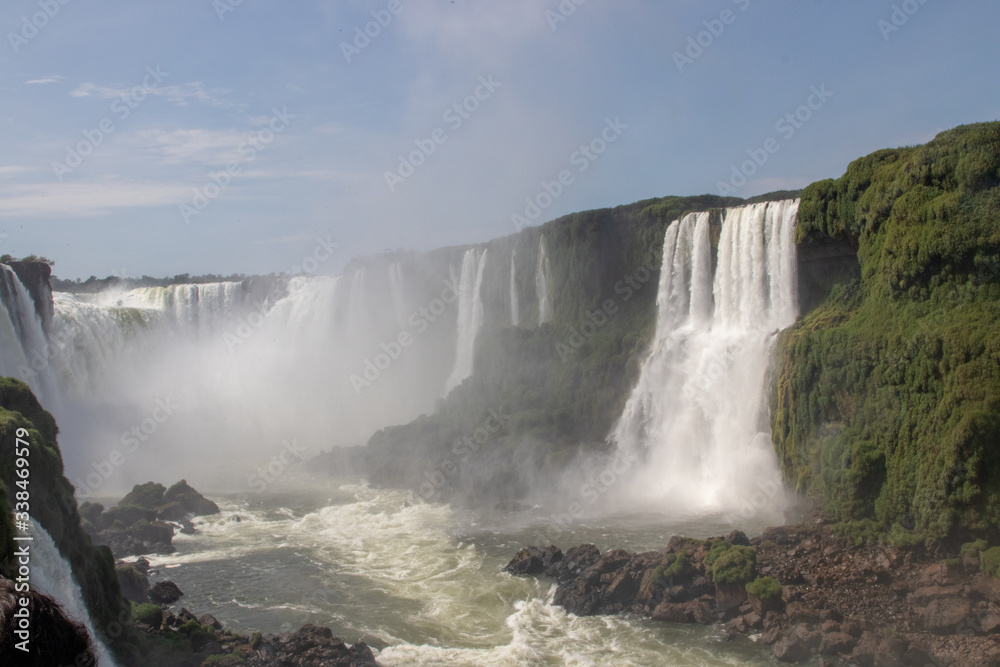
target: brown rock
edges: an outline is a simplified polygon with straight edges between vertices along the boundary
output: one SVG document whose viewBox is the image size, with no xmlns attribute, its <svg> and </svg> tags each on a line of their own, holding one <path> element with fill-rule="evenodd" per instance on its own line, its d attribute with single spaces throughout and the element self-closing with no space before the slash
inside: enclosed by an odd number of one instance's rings
<svg viewBox="0 0 1000 667">
<path fill-rule="evenodd" d="M 802 662 L 808 660 L 819 649 L 822 639 L 821 633 L 817 631 L 811 631 L 805 624 L 799 624 L 774 644 L 773 651 L 776 658 L 782 662 Z"/>
<path fill-rule="evenodd" d="M 954 599 L 947 600 L 935 599 L 928 604 L 921 614 L 921 620 L 926 630 L 939 634 L 946 634 L 953 631 L 968 619 L 972 612 L 970 600 Z"/>
<path fill-rule="evenodd" d="M 885 638 L 881 641 L 875 654 L 875 664 L 879 667 L 901 667 L 905 664 L 904 660 L 906 652 L 909 647 L 909 641 L 899 635 Z"/>
<path fill-rule="evenodd" d="M 847 633 L 839 632 L 830 632 L 822 636 L 820 648 L 820 653 L 827 655 L 846 655 L 851 653 L 858 641 Z"/>
</svg>

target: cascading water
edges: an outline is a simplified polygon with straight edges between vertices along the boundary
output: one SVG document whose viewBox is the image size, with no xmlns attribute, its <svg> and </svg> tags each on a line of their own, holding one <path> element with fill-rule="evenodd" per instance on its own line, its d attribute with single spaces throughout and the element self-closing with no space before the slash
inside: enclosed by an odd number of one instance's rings
<svg viewBox="0 0 1000 667">
<path fill-rule="evenodd" d="M 85 626 L 92 639 L 99 667 L 114 667 L 115 663 L 112 659 L 109 651 L 99 639 L 89 615 L 80 589 L 72 573 L 71 567 L 58 550 L 48 533 L 37 522 L 32 522 L 32 533 L 34 540 L 30 542 L 31 562 L 32 568 L 30 578 L 32 587 L 58 601 L 65 615 Z"/>
<path fill-rule="evenodd" d="M 364 327 L 366 312 L 365 293 L 365 267 L 362 267 L 355 271 L 352 277 L 349 295 L 348 308 L 348 320 L 350 329 L 354 334 L 363 331 Z"/>
<path fill-rule="evenodd" d="M 548 281 L 549 263 L 544 235 L 539 242 L 539 246 L 535 280 L 539 312 L 539 317 L 538 321 L 539 325 L 543 324 L 549 321 L 551 313 Z"/>
<path fill-rule="evenodd" d="M 765 401 L 766 377 L 777 332 L 793 323 L 797 314 L 795 229 L 798 201 L 782 201 L 725 210 L 719 243 L 717 266 L 713 280 L 709 213 L 695 213 L 671 224 L 666 233 L 658 298 L 658 319 L 652 351 L 643 364 L 639 380 L 611 437 L 622 453 L 642 463 L 634 467 L 634 478 L 622 494 L 624 503 L 648 506 L 651 502 L 671 511 L 740 511 L 765 486 L 776 494 L 777 465 L 770 442 Z"/>
<path fill-rule="evenodd" d="M 43 330 L 42 321 L 28 292 L 12 269 L 5 265 L 0 265 L 0 305 L 4 306 L 0 311 L 0 374 L 23 379 L 41 399 L 55 400 L 55 388 L 48 366 L 50 350 L 47 338 Z"/>
<path fill-rule="evenodd" d="M 449 392 L 472 374 L 475 348 L 475 341 L 483 322 L 483 304 L 481 298 L 481 289 L 487 258 L 487 250 L 480 252 L 474 248 L 467 251 L 463 258 L 459 289 L 456 354 L 453 369 L 446 383 L 445 392 Z"/>
<path fill-rule="evenodd" d="M 510 266 L 510 277 L 509 288 L 510 296 L 511 324 L 516 327 L 520 325 L 520 313 L 519 300 L 516 283 L 516 247 L 512 250 Z"/>
<path fill-rule="evenodd" d="M 402 263 L 397 262 L 390 265 L 388 270 L 389 274 L 390 294 L 394 311 L 398 325 L 401 329 L 406 326 L 407 316 L 406 300 L 404 294 L 403 271 Z"/>
</svg>

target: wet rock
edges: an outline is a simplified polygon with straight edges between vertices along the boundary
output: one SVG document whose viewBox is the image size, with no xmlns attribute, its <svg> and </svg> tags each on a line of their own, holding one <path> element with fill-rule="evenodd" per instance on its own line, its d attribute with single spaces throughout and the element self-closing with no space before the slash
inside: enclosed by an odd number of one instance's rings
<svg viewBox="0 0 1000 667">
<path fill-rule="evenodd" d="M 152 602 L 158 604 L 172 604 L 182 597 L 184 593 L 173 582 L 167 581 L 161 581 L 153 585 L 149 591 L 149 597 Z M 189 611 L 190 619 L 184 618 L 186 610 L 182 609 L 180 616 L 185 620 L 197 620 Z"/>
<path fill-rule="evenodd" d="M 775 658 L 782 662 L 803 662 L 811 658 L 814 653 L 819 649 L 822 639 L 821 632 L 810 630 L 804 623 L 796 626 L 774 644 L 773 651 Z"/>
<path fill-rule="evenodd" d="M 198 617 L 198 622 L 202 625 L 211 627 L 220 632 L 223 628 L 222 624 L 213 616 L 210 614 L 205 614 L 199 618 Z"/>
<path fill-rule="evenodd" d="M 823 635 L 819 650 L 821 654 L 828 655 L 849 655 L 857 643 L 857 640 L 847 633 L 839 632 L 831 632 Z"/>
<path fill-rule="evenodd" d="M 554 564 L 563 560 L 563 554 L 561 550 L 554 546 L 544 547 L 533 546 L 521 550 L 502 570 L 511 574 L 521 576 L 542 574 Z"/>
<path fill-rule="evenodd" d="M 924 626 L 930 632 L 941 634 L 953 632 L 961 625 L 967 622 L 972 612 L 971 602 L 966 599 L 935 599 L 930 602 L 921 614 L 921 619 Z"/>
<path fill-rule="evenodd" d="M 751 542 L 743 532 L 735 528 L 726 538 L 727 542 L 735 546 L 750 546 Z"/>
<path fill-rule="evenodd" d="M 121 590 L 123 596 L 129 600 L 136 603 L 146 603 L 150 602 L 150 585 L 147 576 L 135 566 L 130 564 L 119 562 L 115 567 L 115 571 Z"/>
</svg>

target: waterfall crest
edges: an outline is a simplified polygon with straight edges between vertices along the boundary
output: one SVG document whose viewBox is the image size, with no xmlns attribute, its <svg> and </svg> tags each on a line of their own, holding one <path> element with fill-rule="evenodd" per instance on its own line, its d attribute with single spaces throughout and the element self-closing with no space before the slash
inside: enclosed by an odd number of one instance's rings
<svg viewBox="0 0 1000 667">
<path fill-rule="evenodd" d="M 474 248 L 467 251 L 463 257 L 459 288 L 456 355 L 453 369 L 446 383 L 445 393 L 449 392 L 472 374 L 475 348 L 475 341 L 483 322 L 483 305 L 481 297 L 481 290 L 487 257 L 487 250 L 480 252 Z"/>
<path fill-rule="evenodd" d="M 730 511 L 743 509 L 764 482 L 772 485 L 778 469 L 771 445 L 765 401 L 766 377 L 777 332 L 793 323 L 797 314 L 795 232 L 798 201 L 781 201 L 729 209 L 724 212 L 714 277 L 709 213 L 692 213 L 670 225 L 665 235 L 662 268 L 657 302 L 658 314 L 654 344 L 611 437 L 621 452 L 640 462 L 622 500 L 628 504 L 664 504 L 664 508 L 697 511 Z"/>
<path fill-rule="evenodd" d="M 551 314 L 548 279 L 549 271 L 549 261 L 544 235 L 539 240 L 539 246 L 535 280 L 539 312 L 538 321 L 539 326 L 549 321 Z"/>
</svg>

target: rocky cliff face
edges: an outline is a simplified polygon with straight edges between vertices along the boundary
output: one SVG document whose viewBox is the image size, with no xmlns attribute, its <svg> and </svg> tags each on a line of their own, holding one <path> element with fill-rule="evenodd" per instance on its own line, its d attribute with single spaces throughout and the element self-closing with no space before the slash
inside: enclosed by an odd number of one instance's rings
<svg viewBox="0 0 1000 667">
<path fill-rule="evenodd" d="M 49 332 L 54 312 L 51 284 L 51 268 L 48 264 L 41 262 L 25 262 L 15 261 L 8 264 L 18 277 L 32 298 L 36 311 L 41 319 L 44 332 Z"/>
<path fill-rule="evenodd" d="M 946 131 L 925 146 L 878 152 L 853 162 L 842 179 L 814 183 L 802 193 L 798 234 L 804 261 L 806 302 L 820 301 L 780 340 L 771 414 L 774 442 L 785 476 L 801 492 L 822 498 L 839 519 L 869 519 L 935 539 L 956 531 L 989 532 L 1000 528 L 1000 462 L 995 445 L 1000 438 L 1000 273 L 1000 123 L 987 123 Z M 850 248 L 857 247 L 858 271 L 850 267 Z"/>
<path fill-rule="evenodd" d="M 10 454 L 19 429 L 26 430 L 30 451 L 30 515 L 49 533 L 62 555 L 70 564 L 81 589 L 96 627 L 105 628 L 118 621 L 126 608 L 114 570 L 114 560 L 108 547 L 93 547 L 90 537 L 82 530 L 73 487 L 63 474 L 63 464 L 56 440 L 58 429 L 52 416 L 41 407 L 26 384 L 10 378 L 0 378 L 0 442 L 4 442 L 7 454 L 0 458 L 0 484 L 5 490 L 0 496 L 0 564 L 0 571 L 9 578 L 17 575 L 12 553 L 13 526 L 9 523 L 12 509 L 17 501 L 15 494 L 20 490 L 15 484 L 19 478 L 15 473 L 15 457 Z"/>
</svg>

